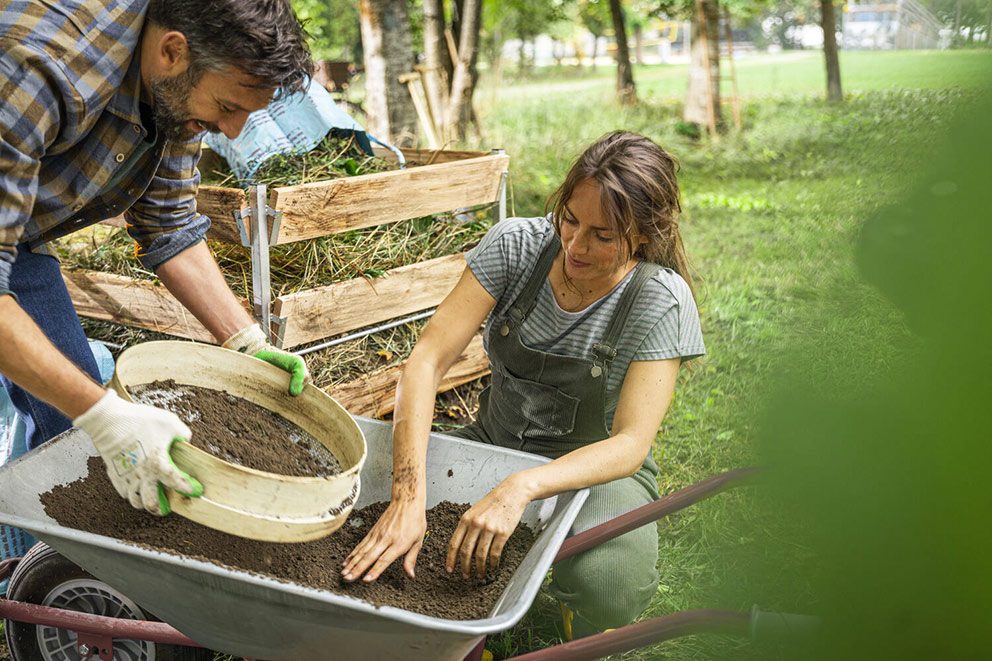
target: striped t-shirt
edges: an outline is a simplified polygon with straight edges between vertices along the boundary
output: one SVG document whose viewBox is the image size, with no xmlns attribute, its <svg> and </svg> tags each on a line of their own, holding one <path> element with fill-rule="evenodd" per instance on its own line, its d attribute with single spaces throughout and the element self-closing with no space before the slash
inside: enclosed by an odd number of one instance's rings
<svg viewBox="0 0 992 661">
<path fill-rule="evenodd" d="M 637 360 L 661 360 L 679 357 L 685 360 L 705 354 L 697 309 L 689 286 L 675 271 L 663 267 L 647 282 L 632 307 L 617 347 L 618 354 L 611 364 L 607 386 L 607 402 L 616 401 L 630 362 Z M 558 239 L 548 218 L 512 218 L 495 225 L 467 256 L 467 264 L 481 284 L 497 301 L 486 327 L 486 336 L 495 321 L 503 317 L 522 291 L 545 247 Z M 528 347 L 554 354 L 592 359 L 592 346 L 601 341 L 618 305 L 622 293 L 632 276 L 633 270 L 612 291 L 583 310 L 576 312 L 564 311 L 557 303 L 547 279 L 538 294 L 536 305 L 520 328 L 521 341 Z M 607 424 L 611 427 L 614 407 L 607 411 Z"/>
</svg>

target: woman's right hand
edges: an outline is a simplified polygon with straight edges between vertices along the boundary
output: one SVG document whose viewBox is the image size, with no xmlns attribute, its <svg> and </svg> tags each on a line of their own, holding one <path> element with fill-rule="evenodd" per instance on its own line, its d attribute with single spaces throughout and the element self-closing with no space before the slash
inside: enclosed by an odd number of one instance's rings
<svg viewBox="0 0 992 661">
<path fill-rule="evenodd" d="M 426 519 L 425 504 L 418 500 L 398 500 L 394 499 L 362 541 L 354 548 L 343 563 L 342 576 L 346 581 L 355 581 L 364 576 L 363 582 L 374 582 L 388 566 L 400 556 L 404 556 L 403 567 L 410 578 L 415 578 L 414 570 L 417 557 L 422 546 L 426 530 Z"/>
</svg>

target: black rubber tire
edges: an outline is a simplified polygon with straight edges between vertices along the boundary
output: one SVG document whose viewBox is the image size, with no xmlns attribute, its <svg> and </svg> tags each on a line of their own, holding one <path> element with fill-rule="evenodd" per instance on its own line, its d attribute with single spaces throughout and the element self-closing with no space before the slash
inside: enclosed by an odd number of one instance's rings
<svg viewBox="0 0 992 661">
<path fill-rule="evenodd" d="M 88 573 L 40 541 L 29 550 L 18 564 L 10 578 L 7 596 L 10 600 L 39 604 L 56 588 L 70 581 L 85 580 L 100 584 L 111 590 Z M 11 661 L 42 661 L 46 658 L 39 647 L 37 626 L 11 620 L 5 620 L 4 630 Z M 201 648 L 145 643 L 144 651 L 140 653 L 140 658 L 158 661 L 211 661 L 214 657 L 214 652 Z M 140 619 L 158 619 L 139 607 Z M 82 661 L 82 657 L 73 651 L 73 661 Z M 115 661 L 119 656 L 115 650 Z"/>
</svg>

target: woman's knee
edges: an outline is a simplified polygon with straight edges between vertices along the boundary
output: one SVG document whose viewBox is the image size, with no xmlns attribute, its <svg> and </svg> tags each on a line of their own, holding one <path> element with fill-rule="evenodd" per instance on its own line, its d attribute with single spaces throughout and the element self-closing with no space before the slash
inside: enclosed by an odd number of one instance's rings
<svg viewBox="0 0 992 661">
<path fill-rule="evenodd" d="M 647 526 L 601 546 L 590 550 L 562 562 L 555 567 L 552 591 L 576 613 L 600 630 L 624 626 L 638 617 L 649 604 L 657 589 L 659 578 L 657 567 L 657 538 L 655 526 Z"/>
</svg>

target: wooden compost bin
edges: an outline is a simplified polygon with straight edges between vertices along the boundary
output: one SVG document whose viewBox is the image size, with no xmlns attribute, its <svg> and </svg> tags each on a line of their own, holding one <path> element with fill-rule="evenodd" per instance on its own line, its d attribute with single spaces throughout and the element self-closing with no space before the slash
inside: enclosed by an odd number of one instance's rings
<svg viewBox="0 0 992 661">
<path fill-rule="evenodd" d="M 509 157 L 497 152 L 402 150 L 408 167 L 404 169 L 270 189 L 267 205 L 279 215 L 270 231 L 270 245 L 279 245 L 451 211 L 499 202 L 502 211 Z M 436 307 L 453 287 L 464 268 L 464 255 L 456 254 L 398 267 L 374 279 L 357 278 L 277 297 L 272 301 L 273 335 L 285 350 Z M 63 271 L 63 276 L 79 315 L 205 342 L 216 342 L 207 330 L 161 285 L 118 275 L 89 270 Z M 197 195 L 198 210 L 212 219 L 208 239 L 247 246 L 250 235 L 248 197 L 243 189 L 201 186 Z M 401 367 L 395 366 L 367 373 L 355 380 L 334 386 L 328 390 L 349 412 L 379 417 L 393 410 L 394 391 Z M 488 372 L 488 361 L 482 349 L 481 334 L 476 335 L 449 373 L 438 392 L 476 379 Z M 376 154 L 396 161 L 389 151 Z"/>
</svg>

